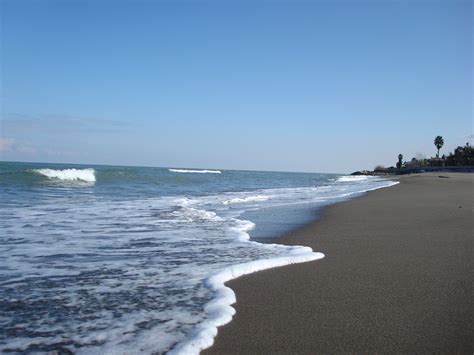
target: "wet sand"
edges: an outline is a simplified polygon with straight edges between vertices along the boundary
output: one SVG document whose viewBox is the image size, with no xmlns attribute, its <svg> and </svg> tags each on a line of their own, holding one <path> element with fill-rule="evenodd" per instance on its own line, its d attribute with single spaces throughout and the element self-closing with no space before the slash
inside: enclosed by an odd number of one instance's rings
<svg viewBox="0 0 474 355">
<path fill-rule="evenodd" d="M 237 295 L 236 314 L 231 323 L 220 328 L 214 345 L 203 354 L 296 354 L 339 353 L 473 353 L 473 291 L 472 286 L 474 174 L 450 173 L 433 173 L 402 177 L 396 186 L 371 192 L 362 197 L 325 208 L 319 220 L 279 239 L 278 243 L 305 245 L 324 253 L 327 257 L 317 261 L 272 269 L 241 277 L 228 283 Z"/>
</svg>

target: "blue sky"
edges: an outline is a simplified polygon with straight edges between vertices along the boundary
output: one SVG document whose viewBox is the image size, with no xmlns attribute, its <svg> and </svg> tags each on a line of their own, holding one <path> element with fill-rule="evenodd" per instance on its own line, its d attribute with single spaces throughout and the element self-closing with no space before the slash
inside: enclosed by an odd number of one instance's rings
<svg viewBox="0 0 474 355">
<path fill-rule="evenodd" d="M 394 165 L 400 152 L 408 159 L 416 155 L 433 156 L 436 151 L 432 141 L 437 134 L 445 138 L 445 146 L 440 153 L 446 153 L 472 139 L 472 1 L 341 1 L 232 1 L 184 1 L 0 0 L 2 5 L 0 160 L 33 161 L 236 169 L 331 172 L 344 172 L 373 167 L 378 164 Z"/>
</svg>

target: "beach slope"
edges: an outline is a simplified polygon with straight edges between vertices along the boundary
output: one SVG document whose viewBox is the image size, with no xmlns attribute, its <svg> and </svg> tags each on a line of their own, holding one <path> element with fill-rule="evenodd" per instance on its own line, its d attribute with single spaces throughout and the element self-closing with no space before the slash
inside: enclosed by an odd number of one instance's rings
<svg viewBox="0 0 474 355">
<path fill-rule="evenodd" d="M 327 257 L 318 261 L 272 269 L 242 277 L 227 283 L 237 294 L 236 315 L 231 323 L 220 328 L 214 346 L 206 350 L 204 354 L 272 354 L 364 352 L 395 353 L 405 352 L 416 353 L 473 353 L 472 251 L 473 239 L 473 191 L 474 174 L 424 174 L 402 177 L 398 185 L 369 193 L 363 197 L 328 207 L 322 213 L 321 219 L 279 239 L 279 243 L 305 245 L 324 253 Z"/>
</svg>

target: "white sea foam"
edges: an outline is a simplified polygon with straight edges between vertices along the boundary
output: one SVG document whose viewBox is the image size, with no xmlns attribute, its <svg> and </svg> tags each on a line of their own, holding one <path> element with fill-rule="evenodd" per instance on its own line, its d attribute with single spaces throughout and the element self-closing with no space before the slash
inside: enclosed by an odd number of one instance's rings
<svg viewBox="0 0 474 355">
<path fill-rule="evenodd" d="M 215 212 L 183 206 L 176 210 L 168 213 L 163 213 L 162 216 L 170 216 L 174 217 L 178 220 L 183 221 L 195 222 L 206 221 L 220 221 L 223 219 L 217 216 Z"/>
<path fill-rule="evenodd" d="M 221 174 L 221 171 L 217 170 L 195 170 L 177 169 L 167 169 L 171 172 L 184 173 L 202 173 Z"/>
<path fill-rule="evenodd" d="M 223 283 L 239 276 L 268 268 L 318 259 L 324 256 L 306 247 L 292 247 L 274 244 L 263 244 L 250 240 L 249 232 L 256 224 L 241 217 L 247 210 L 310 203 L 324 204 L 355 194 L 395 184 L 386 180 L 372 178 L 365 181 L 339 183 L 328 180 L 326 185 L 235 191 L 196 195 L 182 193 L 174 196 L 139 197 L 125 194 L 119 198 L 105 199 L 95 194 L 59 195 L 55 188 L 41 190 L 41 203 L 31 203 L 0 209 L 0 226 L 10 238 L 0 248 L 0 266 L 2 273 L 0 300 L 16 312 L 17 307 L 24 307 L 24 312 L 15 313 L 15 321 L 8 330 L 19 335 L 0 340 L 0 351 L 13 348 L 18 352 L 41 351 L 38 345 L 64 346 L 77 354 L 165 353 L 170 350 L 178 354 L 196 353 L 212 344 L 218 327 L 232 319 L 235 294 Z M 58 323 L 59 316 L 66 313 L 76 315 Z"/>
<path fill-rule="evenodd" d="M 95 170 L 91 168 L 87 168 L 85 169 L 66 169 L 62 170 L 44 169 L 34 169 L 33 171 L 37 173 L 47 177 L 51 179 L 55 179 L 68 181 L 72 181 L 79 180 L 89 182 L 96 182 L 95 174 Z"/>
<path fill-rule="evenodd" d="M 286 256 L 268 259 L 258 260 L 237 265 L 227 268 L 208 278 L 205 282 L 206 286 L 215 293 L 214 299 L 206 304 L 204 308 L 209 317 L 195 327 L 190 337 L 172 350 L 168 354 L 176 355 L 199 354 L 200 351 L 213 345 L 214 339 L 218 332 L 217 328 L 230 322 L 236 312 L 232 306 L 236 301 L 236 297 L 234 291 L 225 285 L 226 282 L 244 275 L 271 268 L 292 264 L 317 260 L 323 258 L 324 254 L 317 252 L 313 252 L 311 248 L 305 247 L 289 247 L 292 251 L 291 256 Z"/>
<path fill-rule="evenodd" d="M 249 196 L 241 198 L 235 198 L 223 201 L 222 203 L 226 205 L 228 204 L 245 203 L 252 202 L 256 202 L 265 201 L 270 199 L 270 196 L 258 195 L 254 195 L 256 196 Z"/>
<path fill-rule="evenodd" d="M 340 182 L 350 182 L 365 181 L 374 177 L 363 175 L 353 175 L 355 176 L 350 175 L 348 176 L 342 176 L 337 178 L 337 181 Z"/>
</svg>

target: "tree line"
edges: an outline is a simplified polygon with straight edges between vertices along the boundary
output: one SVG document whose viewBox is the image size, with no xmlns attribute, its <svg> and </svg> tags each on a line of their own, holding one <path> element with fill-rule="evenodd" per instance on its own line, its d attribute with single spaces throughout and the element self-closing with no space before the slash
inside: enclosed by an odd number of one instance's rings
<svg viewBox="0 0 474 355">
<path fill-rule="evenodd" d="M 440 159 L 440 150 L 444 144 L 444 140 L 442 136 L 436 136 L 433 143 L 437 149 L 436 156 L 435 158 L 427 159 L 420 159 L 414 158 L 409 162 L 403 162 L 403 154 L 398 154 L 398 160 L 396 164 L 397 169 L 400 170 L 404 167 L 436 166 L 474 166 L 474 149 L 468 142 L 463 146 L 459 146 L 452 152 L 447 155 L 443 155 Z"/>
</svg>

